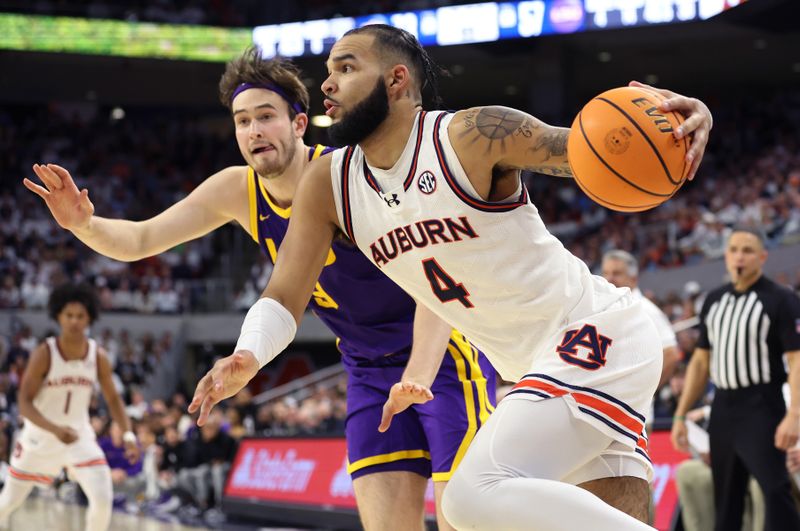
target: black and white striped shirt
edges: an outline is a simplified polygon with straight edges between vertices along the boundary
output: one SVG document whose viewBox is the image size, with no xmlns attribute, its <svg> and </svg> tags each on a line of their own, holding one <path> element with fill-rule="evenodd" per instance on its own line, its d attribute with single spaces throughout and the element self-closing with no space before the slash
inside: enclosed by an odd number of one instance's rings
<svg viewBox="0 0 800 531">
<path fill-rule="evenodd" d="M 700 316 L 700 335 L 697 346 L 711 351 L 710 364 L 710 377 L 715 386 L 722 389 L 737 389 L 759 384 L 781 384 L 787 379 L 783 361 L 783 352 L 800 350 L 800 299 L 792 292 L 762 275 L 750 288 L 743 292 L 735 291 L 732 284 L 727 284 L 711 292 L 705 300 Z"/>
</svg>

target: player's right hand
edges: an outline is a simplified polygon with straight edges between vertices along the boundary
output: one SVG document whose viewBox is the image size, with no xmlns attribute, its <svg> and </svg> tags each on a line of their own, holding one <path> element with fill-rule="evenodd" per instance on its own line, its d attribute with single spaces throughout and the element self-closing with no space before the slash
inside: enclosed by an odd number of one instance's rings
<svg viewBox="0 0 800 531">
<path fill-rule="evenodd" d="M 383 407 L 382 417 L 381 422 L 378 428 L 378 432 L 385 432 L 389 429 L 393 416 L 400 413 L 409 407 L 414 404 L 422 404 L 432 400 L 434 396 L 428 387 L 411 382 L 398 382 L 391 387 L 389 396 Z"/>
<path fill-rule="evenodd" d="M 55 434 L 58 439 L 65 444 L 70 444 L 74 442 L 78 439 L 78 434 L 73 428 L 61 426 Z"/>
<path fill-rule="evenodd" d="M 688 432 L 685 421 L 676 418 L 673 422 L 671 434 L 671 439 L 673 446 L 676 450 L 688 453 L 689 452 L 688 437 Z"/>
<path fill-rule="evenodd" d="M 84 189 L 79 191 L 70 174 L 66 169 L 54 164 L 41 165 L 33 164 L 33 170 L 45 186 L 38 185 L 26 178 L 22 181 L 25 187 L 40 196 L 45 202 L 57 222 L 62 228 L 73 231 L 87 227 L 94 212 L 94 207 L 88 196 L 88 190 Z"/>
<path fill-rule="evenodd" d="M 189 413 L 194 413 L 199 409 L 200 413 L 197 422 L 197 426 L 203 426 L 207 420 L 210 412 L 217 403 L 236 394 L 256 375 L 260 368 L 259 364 L 254 355 L 250 351 L 242 350 L 217 361 L 212 368 L 198 383 L 192 400 L 188 407 Z"/>
</svg>

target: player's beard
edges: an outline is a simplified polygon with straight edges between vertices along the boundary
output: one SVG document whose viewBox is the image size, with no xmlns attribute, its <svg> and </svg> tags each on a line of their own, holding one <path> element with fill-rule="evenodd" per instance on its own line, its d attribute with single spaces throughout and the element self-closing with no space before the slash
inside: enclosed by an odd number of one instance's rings
<svg viewBox="0 0 800 531">
<path fill-rule="evenodd" d="M 373 133 L 387 117 L 389 112 L 389 102 L 383 78 L 379 76 L 375 86 L 369 94 L 349 111 L 342 116 L 341 120 L 328 127 L 329 138 L 332 144 L 337 146 L 356 145 Z"/>
<path fill-rule="evenodd" d="M 284 173 L 291 163 L 295 155 L 297 147 L 293 137 L 290 132 L 288 138 L 278 140 L 280 151 L 284 157 L 276 157 L 275 160 L 267 161 L 259 161 L 254 167 L 257 174 L 262 177 L 269 178 L 278 177 Z M 278 154 L 276 149 L 276 156 Z"/>
</svg>

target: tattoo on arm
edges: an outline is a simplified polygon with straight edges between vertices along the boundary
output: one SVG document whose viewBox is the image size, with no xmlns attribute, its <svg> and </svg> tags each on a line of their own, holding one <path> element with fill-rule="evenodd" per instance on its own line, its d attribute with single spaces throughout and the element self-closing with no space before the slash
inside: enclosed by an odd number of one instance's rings
<svg viewBox="0 0 800 531">
<path fill-rule="evenodd" d="M 536 145 L 530 148 L 530 152 L 534 155 L 543 156 L 543 163 L 549 160 L 553 157 L 567 157 L 567 141 L 569 133 L 569 129 L 560 129 L 553 132 L 542 135 L 538 140 Z M 543 174 L 560 177 L 574 177 L 570 165 L 563 163 L 556 165 L 549 165 L 545 164 L 526 167 L 527 170 Z"/>
<path fill-rule="evenodd" d="M 532 120 L 526 114 L 510 108 L 498 107 L 480 107 L 482 108 L 469 110 L 464 117 L 464 129 L 459 136 L 474 135 L 470 143 L 474 143 L 484 139 L 490 139 L 487 148 L 487 152 L 491 150 L 495 141 L 499 141 L 501 149 L 505 153 L 505 139 L 510 136 L 520 136 L 526 138 L 532 138 L 534 131 L 541 126 Z"/>
<path fill-rule="evenodd" d="M 571 168 L 567 167 L 564 168 L 555 166 L 532 166 L 524 168 L 528 171 L 559 177 L 570 178 L 574 177 Z"/>
<path fill-rule="evenodd" d="M 546 164 L 553 157 L 566 157 L 569 129 L 562 128 L 536 135 L 536 131 L 541 128 L 541 124 L 526 114 L 511 108 L 492 106 L 469 109 L 463 119 L 464 129 L 459 133 L 461 137 L 471 136 L 470 144 L 489 139 L 486 153 L 490 152 L 495 142 L 499 140 L 501 152 L 506 153 L 506 139 L 516 137 L 531 141 L 532 146 L 528 149 L 531 155 L 545 163 L 525 167 L 524 169 L 538 173 L 562 177 L 573 177 L 570 167 L 562 161 Z"/>
<path fill-rule="evenodd" d="M 565 156 L 567 153 L 567 141 L 569 132 L 568 128 L 543 135 L 534 147 L 530 148 L 533 153 L 537 153 L 541 150 L 546 150 L 546 155 L 544 161 L 548 160 L 553 156 Z"/>
</svg>

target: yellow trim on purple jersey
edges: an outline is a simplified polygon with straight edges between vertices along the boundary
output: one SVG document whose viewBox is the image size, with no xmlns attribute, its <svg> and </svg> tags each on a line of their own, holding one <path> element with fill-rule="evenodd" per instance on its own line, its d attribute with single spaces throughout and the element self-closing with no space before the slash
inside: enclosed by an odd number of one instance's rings
<svg viewBox="0 0 800 531">
<path fill-rule="evenodd" d="M 284 208 L 277 206 L 270 197 L 262 181 L 259 178 L 259 186 L 262 194 L 269 206 L 277 215 L 285 219 L 289 219 L 291 214 L 291 206 Z"/>
<path fill-rule="evenodd" d="M 331 149 L 321 144 L 317 144 L 311 157 L 311 161 L 312 160 L 316 159 L 321 156 L 326 149 Z"/>
<path fill-rule="evenodd" d="M 253 174 L 254 170 L 250 167 L 248 167 L 247 177 L 248 191 L 249 216 L 250 220 L 250 232 L 251 236 L 256 243 L 259 241 L 258 236 L 257 211 L 255 181 Z"/>
<path fill-rule="evenodd" d="M 453 359 L 455 363 L 459 380 L 462 382 L 468 427 L 456 453 L 449 471 L 432 473 L 432 481 L 437 482 L 449 481 L 463 458 L 467 449 L 477 433 L 478 427 L 483 425 L 488 419 L 490 413 L 494 408 L 490 407 L 487 391 L 487 384 L 477 360 L 477 351 L 467 340 L 464 335 L 454 329 L 451 334 L 448 352 Z M 475 381 L 479 411 L 476 411 L 475 402 L 472 385 Z M 467 375 L 467 366 L 469 366 L 471 378 Z"/>
<path fill-rule="evenodd" d="M 430 454 L 428 451 L 419 449 L 420 450 L 407 450 L 394 452 L 387 454 L 381 454 L 361 459 L 353 463 L 347 463 L 347 472 L 350 474 L 366 467 L 408 459 L 420 459 L 422 458 L 430 460 Z"/>
</svg>

